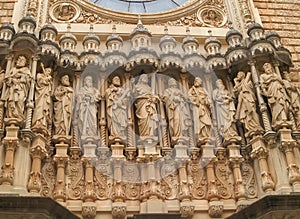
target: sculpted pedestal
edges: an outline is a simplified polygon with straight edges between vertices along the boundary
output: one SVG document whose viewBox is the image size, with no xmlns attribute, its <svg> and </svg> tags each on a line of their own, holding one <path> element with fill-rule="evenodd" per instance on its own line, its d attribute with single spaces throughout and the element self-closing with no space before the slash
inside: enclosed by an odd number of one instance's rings
<svg viewBox="0 0 300 219">
<path fill-rule="evenodd" d="M 144 159 L 145 157 L 145 156 L 149 155 L 153 156 L 152 155 L 157 157 L 160 156 L 160 150 L 158 150 L 158 146 L 159 147 L 157 144 L 158 140 L 158 137 L 154 136 L 141 136 L 139 141 L 138 150 L 138 159 Z"/>
<path fill-rule="evenodd" d="M 113 144 L 111 144 L 112 156 L 112 158 L 125 159 L 125 157 L 123 151 L 125 146 L 121 143 L 121 139 L 117 138 L 114 138 Z"/>
<path fill-rule="evenodd" d="M 81 138 L 83 150 L 83 153 L 85 157 L 90 157 L 88 158 L 96 157 L 96 152 L 97 144 L 100 140 L 101 139 L 97 136 L 82 136 Z"/>
</svg>

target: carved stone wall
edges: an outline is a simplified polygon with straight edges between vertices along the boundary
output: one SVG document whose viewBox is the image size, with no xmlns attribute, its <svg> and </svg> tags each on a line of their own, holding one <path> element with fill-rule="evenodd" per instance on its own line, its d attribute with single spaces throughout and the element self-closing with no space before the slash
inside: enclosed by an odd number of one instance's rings
<svg viewBox="0 0 300 219">
<path fill-rule="evenodd" d="M 237 1 L 231 6 L 220 0 L 201 1 L 185 5 L 190 9 L 189 13 L 176 17 L 168 23 L 164 21 L 172 14 L 166 13 L 157 29 L 151 23 L 151 15 L 140 17 L 134 26 L 135 15 L 125 19 L 105 15 L 104 10 L 101 18 L 93 20 L 94 14 L 83 16 L 85 10 L 90 13 L 94 9 L 81 2 L 69 1 L 61 5 L 66 6 L 70 13 L 60 14 L 60 0 L 43 3 L 31 0 L 27 6 L 28 15 L 21 18 L 17 25 L 3 24 L 0 29 L 0 166 L 0 192 L 25 196 L 29 195 L 50 197 L 84 218 L 123 218 L 137 214 L 171 213 L 192 218 L 223 218 L 231 215 L 263 197 L 272 194 L 287 194 L 300 191 L 300 154 L 298 145 L 300 138 L 300 92 L 289 77 L 292 71 L 292 57 L 290 51 L 281 43 L 279 34 L 273 31 L 268 32 L 258 23 L 248 21 L 254 14 L 247 1 Z M 229 23 L 230 18 L 241 13 L 240 8 L 244 11 L 243 17 Z M 35 10 L 34 3 L 40 4 L 41 11 Z M 168 32 L 176 28 L 176 37 Z M 40 13 L 49 6 L 48 14 Z M 203 33 L 208 27 L 214 31 Z M 50 17 L 51 24 L 43 22 Z M 155 29 L 153 34 L 147 27 Z"/>
</svg>

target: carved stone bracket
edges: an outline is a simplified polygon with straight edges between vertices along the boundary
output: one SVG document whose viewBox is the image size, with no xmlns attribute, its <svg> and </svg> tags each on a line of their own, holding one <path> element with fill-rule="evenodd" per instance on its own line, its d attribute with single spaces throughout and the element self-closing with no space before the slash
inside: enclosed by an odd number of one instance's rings
<svg viewBox="0 0 300 219">
<path fill-rule="evenodd" d="M 126 217 L 126 204 L 122 202 L 114 202 L 112 205 L 112 214 L 113 218 L 118 219 L 122 219 Z"/>
<path fill-rule="evenodd" d="M 83 219 L 93 219 L 95 218 L 97 213 L 97 209 L 95 203 L 91 202 L 92 203 L 88 202 L 84 202 L 86 203 L 83 203 L 82 210 L 82 215 Z"/>
<path fill-rule="evenodd" d="M 209 203 L 209 208 L 208 212 L 210 216 L 210 217 L 215 218 L 222 218 L 223 210 L 224 210 L 224 206 L 223 202 L 217 201 L 213 201 Z"/>
<path fill-rule="evenodd" d="M 191 202 L 187 201 L 189 202 L 181 202 L 180 205 L 180 212 L 182 217 L 186 217 L 189 218 L 193 216 L 194 214 L 195 206 L 193 206 Z"/>
</svg>

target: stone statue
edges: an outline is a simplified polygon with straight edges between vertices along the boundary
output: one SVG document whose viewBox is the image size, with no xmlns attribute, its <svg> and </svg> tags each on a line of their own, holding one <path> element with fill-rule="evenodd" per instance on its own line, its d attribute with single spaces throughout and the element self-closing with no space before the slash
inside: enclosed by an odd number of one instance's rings
<svg viewBox="0 0 300 219">
<path fill-rule="evenodd" d="M 251 74 L 249 71 L 246 76 L 244 72 L 239 72 L 234 80 L 235 84 L 233 91 L 236 96 L 238 100 L 237 109 L 235 117 L 238 120 L 243 124 L 246 130 L 246 137 L 247 137 L 254 132 L 261 131 L 263 130 L 260 124 L 258 115 L 256 111 L 256 100 L 255 95 L 253 91 L 253 84 L 251 80 Z"/>
<path fill-rule="evenodd" d="M 188 104 L 188 100 L 181 90 L 178 87 L 177 83 L 175 79 L 171 78 L 168 82 L 169 88 L 166 89 L 163 96 L 163 101 L 165 102 L 166 106 L 166 110 L 168 118 L 169 124 L 170 134 L 172 138 L 172 140 L 175 140 L 183 136 L 187 136 L 189 127 L 191 122 L 190 119 L 190 114 Z"/>
<path fill-rule="evenodd" d="M 54 92 L 54 96 L 56 101 L 54 104 L 54 117 L 55 135 L 69 135 L 70 131 L 71 121 L 72 112 L 73 98 L 73 89 L 70 85 L 69 75 L 65 75 L 61 77 L 60 84 L 55 90 Z"/>
<path fill-rule="evenodd" d="M 97 103 L 100 99 L 100 95 L 98 89 L 96 89 L 93 85 L 93 78 L 90 76 L 86 76 L 84 79 L 83 83 L 83 87 L 81 87 L 78 93 L 77 98 L 77 103 L 78 107 L 77 111 L 78 119 L 78 123 L 79 131 L 82 136 L 96 136 L 98 135 L 97 128 Z"/>
<path fill-rule="evenodd" d="M 211 113 L 211 104 L 209 98 L 208 98 L 206 90 L 203 88 L 202 81 L 199 77 L 196 77 L 194 81 L 194 85 L 189 89 L 189 97 L 193 104 L 192 103 L 192 108 L 194 120 L 194 125 L 195 131 L 198 135 L 200 141 L 208 141 L 211 135 L 212 128 Z"/>
<path fill-rule="evenodd" d="M 216 83 L 217 88 L 213 91 L 213 98 L 216 104 L 217 119 L 218 123 L 218 127 L 219 131 L 224 138 L 238 136 L 237 131 L 235 123 L 235 111 L 236 113 L 234 102 L 234 98 L 225 87 L 222 80 L 218 79 Z"/>
<path fill-rule="evenodd" d="M 52 72 L 51 68 L 44 68 L 44 64 L 42 62 L 41 64 L 41 68 L 42 66 L 43 73 L 38 73 L 37 76 L 36 88 L 35 97 L 35 105 L 32 122 L 32 129 L 37 132 L 40 132 L 47 135 L 49 131 L 48 130 L 48 125 L 51 121 L 50 109 L 51 101 L 52 80 L 51 73 Z"/>
<path fill-rule="evenodd" d="M 285 80 L 283 80 L 287 93 L 289 97 L 290 105 L 292 107 L 292 111 L 295 117 L 296 121 L 296 125 L 297 129 L 300 129 L 300 94 L 298 89 L 292 82 L 288 73 L 286 71 L 285 76 Z"/>
<path fill-rule="evenodd" d="M 5 97 L 6 101 L 6 116 L 9 118 L 16 118 L 23 119 L 25 118 L 23 114 L 26 100 L 27 98 L 31 80 L 31 73 L 29 69 L 26 65 L 27 65 L 27 61 L 25 56 L 20 55 L 17 59 L 16 62 L 15 67 L 12 68 L 6 76 L 4 80 L 6 84 L 6 93 Z"/>
<path fill-rule="evenodd" d="M 153 94 L 151 88 L 148 84 L 148 77 L 146 74 L 142 74 L 139 79 L 137 84 L 134 86 L 133 91 L 133 95 L 137 98 L 135 103 L 136 111 L 135 113 L 138 119 L 138 123 L 139 135 L 142 136 L 154 136 L 155 130 L 156 130 L 158 125 L 157 124 L 158 122 L 156 104 L 159 98 L 154 95 Z"/>
<path fill-rule="evenodd" d="M 263 65 L 264 73 L 260 75 L 260 81 L 263 95 L 267 97 L 268 99 L 268 103 L 270 107 L 272 116 L 272 126 L 275 128 L 279 128 L 277 127 L 280 123 L 285 122 L 287 122 L 288 118 L 288 98 L 284 85 L 283 81 L 280 76 L 276 74 L 271 64 L 270 63 L 266 63 Z"/>
<path fill-rule="evenodd" d="M 118 138 L 124 139 L 126 135 L 126 131 L 128 126 L 128 119 L 127 110 L 128 112 L 129 91 L 122 88 L 121 87 L 121 81 L 119 77 L 115 76 L 112 80 L 112 84 L 110 85 L 106 91 L 105 96 L 106 94 L 106 106 L 107 116 L 108 130 L 109 128 L 111 138 L 120 137 Z"/>
</svg>

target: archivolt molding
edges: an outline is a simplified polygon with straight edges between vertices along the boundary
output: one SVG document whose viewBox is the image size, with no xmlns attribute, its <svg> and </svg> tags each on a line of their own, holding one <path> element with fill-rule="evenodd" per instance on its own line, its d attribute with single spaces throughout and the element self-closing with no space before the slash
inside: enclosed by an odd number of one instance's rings
<svg viewBox="0 0 300 219">
<path fill-rule="evenodd" d="M 169 25 L 177 26 L 181 25 L 190 26 L 197 26 L 220 27 L 224 26 L 227 21 L 227 16 L 224 10 L 224 4 L 222 0 L 192 0 L 182 6 L 173 10 L 158 13 L 144 14 L 140 15 L 144 24 Z M 60 23 L 64 22 L 75 23 L 112 24 L 110 23 L 118 24 L 135 24 L 137 21 L 137 14 L 115 11 L 96 5 L 87 0 L 77 0 L 64 1 L 50 0 L 49 5 L 49 15 L 52 20 Z M 65 15 L 63 10 L 68 11 Z M 207 17 L 207 15 L 211 15 L 213 17 Z"/>
</svg>

